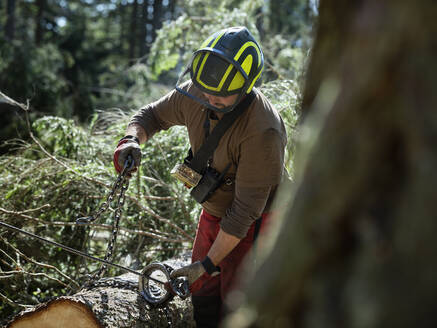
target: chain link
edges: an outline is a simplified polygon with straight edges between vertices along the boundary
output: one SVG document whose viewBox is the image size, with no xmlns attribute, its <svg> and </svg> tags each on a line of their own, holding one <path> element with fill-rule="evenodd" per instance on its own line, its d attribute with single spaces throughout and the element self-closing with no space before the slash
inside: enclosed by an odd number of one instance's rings
<svg viewBox="0 0 437 328">
<path fill-rule="evenodd" d="M 138 294 L 143 298 L 144 296 L 138 288 L 138 285 L 131 281 L 118 279 L 114 278 L 104 278 L 97 281 L 93 281 L 86 287 L 87 289 L 96 288 L 108 288 L 106 287 L 121 289 L 125 290 L 129 290 Z M 165 317 L 167 325 L 169 328 L 173 327 L 173 321 L 171 312 L 167 301 L 159 306 L 148 303 L 153 308 L 162 311 Z"/>
<path fill-rule="evenodd" d="M 123 206 L 125 202 L 125 193 L 129 186 L 129 179 L 125 177 L 121 180 L 120 186 L 121 184 L 121 189 L 117 200 L 117 204 L 116 208 L 114 212 L 114 220 L 112 228 L 112 234 L 108 244 L 104 260 L 110 262 L 112 259 L 117 237 L 118 235 L 119 227 L 121 216 Z M 99 270 L 94 277 L 94 279 L 102 278 L 105 273 L 107 269 L 107 265 L 102 264 Z M 118 184 L 116 189 L 120 188 Z"/>
<path fill-rule="evenodd" d="M 125 202 L 126 192 L 129 186 L 129 179 L 130 177 L 128 173 L 133 164 L 132 158 L 128 158 L 122 171 L 118 176 L 111 189 L 104 203 L 99 208 L 93 216 L 80 218 L 75 221 L 79 224 L 88 224 L 95 221 L 108 209 L 119 191 L 117 199 L 116 207 L 114 211 L 114 219 L 112 227 L 112 233 L 108 243 L 105 256 L 103 261 L 111 262 L 117 238 L 122 211 Z M 82 287 L 82 288 L 86 288 L 91 285 L 97 280 L 102 278 L 107 269 L 107 264 L 102 264 L 97 272 L 89 277 Z"/>
<path fill-rule="evenodd" d="M 117 191 L 123 184 L 124 180 L 126 180 L 126 177 L 120 173 L 111 188 L 111 190 L 108 195 L 106 199 L 101 205 L 94 215 L 89 217 L 82 217 L 77 219 L 76 222 L 78 224 L 88 224 L 92 223 L 97 220 L 98 220 L 101 214 L 107 211 L 114 198 L 115 194 Z"/>
</svg>

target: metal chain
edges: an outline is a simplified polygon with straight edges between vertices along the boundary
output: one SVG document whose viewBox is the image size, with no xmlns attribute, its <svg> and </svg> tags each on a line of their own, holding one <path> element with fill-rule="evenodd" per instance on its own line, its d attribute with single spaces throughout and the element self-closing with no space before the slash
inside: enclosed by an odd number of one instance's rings
<svg viewBox="0 0 437 328">
<path fill-rule="evenodd" d="M 107 287 L 121 289 L 125 290 L 129 290 L 138 294 L 143 298 L 143 294 L 139 290 L 137 285 L 131 281 L 112 278 L 104 278 L 97 281 L 93 281 L 86 287 L 87 289 L 103 287 L 103 288 Z M 160 309 L 164 315 L 166 319 L 167 323 L 167 327 L 173 327 L 173 321 L 171 312 L 167 301 L 162 305 L 158 306 L 149 305 L 153 308 Z"/>
<path fill-rule="evenodd" d="M 114 221 L 112 229 L 112 234 L 108 244 L 105 256 L 104 261 L 110 262 L 112 259 L 118 233 L 120 220 L 122 211 L 125 201 L 125 194 L 129 186 L 129 178 L 127 175 L 131 165 L 128 160 L 125 164 L 124 170 L 120 173 L 112 187 L 111 191 L 108 195 L 106 200 L 100 207 L 93 216 L 86 218 L 80 218 L 76 221 L 78 224 L 91 223 L 97 220 L 103 212 L 107 211 L 117 191 L 120 189 L 118 196 L 117 203 L 114 213 Z M 134 291 L 142 296 L 141 291 L 139 291 L 137 286 L 128 281 L 118 280 L 114 279 L 102 280 L 102 278 L 107 269 L 107 264 L 102 264 L 97 272 L 89 278 L 82 287 L 83 288 L 99 287 L 108 286 L 119 288 L 123 288 Z M 167 302 L 164 302 L 163 311 L 167 321 L 168 327 L 172 328 L 172 317 Z M 172 270 L 170 266 L 167 270 Z"/>
<path fill-rule="evenodd" d="M 125 177 L 121 181 L 121 189 L 117 201 L 117 206 L 114 212 L 114 220 L 112 228 L 112 234 L 107 247 L 106 253 L 104 259 L 106 261 L 111 261 L 113 256 L 114 248 L 116 241 L 119 229 L 119 225 L 122 211 L 125 201 L 125 193 L 129 186 L 129 179 Z M 102 278 L 107 269 L 107 265 L 102 264 L 98 272 L 94 275 L 93 279 L 97 279 Z M 119 184 L 115 187 L 119 188 Z"/>
<path fill-rule="evenodd" d="M 172 321 L 172 317 L 170 311 L 170 310 L 167 303 L 166 303 L 165 307 L 164 305 L 163 311 L 166 317 L 168 327 L 171 328 L 173 326 Z"/>
<path fill-rule="evenodd" d="M 119 189 L 120 191 L 118 195 L 116 207 L 114 211 L 114 221 L 112 227 L 112 233 L 108 243 L 105 256 L 103 261 L 111 262 L 118 233 L 120 220 L 122 211 L 125 201 L 125 194 L 129 186 L 129 178 L 128 173 L 134 163 L 130 156 L 126 161 L 123 169 L 118 176 L 109 193 L 106 200 L 99 208 L 93 216 L 78 218 L 76 221 L 77 224 L 88 224 L 97 220 L 101 214 L 107 211 Z M 82 288 L 86 288 L 95 281 L 102 278 L 107 269 L 107 264 L 102 264 L 97 272 L 89 277 L 82 287 Z"/>
<path fill-rule="evenodd" d="M 76 222 L 78 224 L 89 224 L 99 219 L 100 215 L 104 212 L 108 210 L 109 207 L 112 202 L 116 192 L 121 187 L 123 183 L 126 178 L 120 173 L 112 186 L 111 190 L 108 195 L 106 199 L 101 205 L 94 215 L 89 217 L 82 217 L 77 219 Z"/>
</svg>

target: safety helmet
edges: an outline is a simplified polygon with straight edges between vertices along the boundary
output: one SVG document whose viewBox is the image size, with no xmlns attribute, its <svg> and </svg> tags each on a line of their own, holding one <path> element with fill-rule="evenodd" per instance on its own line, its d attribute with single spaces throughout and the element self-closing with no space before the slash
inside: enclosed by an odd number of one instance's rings
<svg viewBox="0 0 437 328">
<path fill-rule="evenodd" d="M 225 97 L 237 94 L 239 95 L 234 105 L 224 108 L 217 108 L 184 91 L 177 87 L 176 89 L 189 97 L 201 102 L 208 107 L 219 112 L 228 112 L 232 110 L 246 94 L 250 93 L 255 83 L 260 76 L 264 65 L 264 60 L 261 48 L 246 27 L 230 27 L 217 32 L 206 39 L 198 50 L 194 52 L 191 62 L 183 74 L 190 73 L 191 80 L 195 86 L 203 92 L 217 96 Z"/>
</svg>

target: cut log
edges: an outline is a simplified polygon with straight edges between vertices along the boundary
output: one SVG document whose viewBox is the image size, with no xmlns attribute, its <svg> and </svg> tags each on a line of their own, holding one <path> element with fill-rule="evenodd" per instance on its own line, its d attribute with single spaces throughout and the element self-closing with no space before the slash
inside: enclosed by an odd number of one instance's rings
<svg viewBox="0 0 437 328">
<path fill-rule="evenodd" d="M 67 328 L 126 327 L 195 327 L 190 299 L 183 300 L 178 297 L 173 298 L 165 307 L 158 308 L 148 304 L 138 290 L 138 276 L 131 273 L 127 273 L 118 277 L 101 279 L 88 288 L 84 289 L 73 295 L 60 297 L 21 312 L 12 319 L 6 327 L 11 328 L 49 328 L 62 327 Z M 180 259 L 165 262 L 175 268 L 181 266 L 184 262 L 189 263 L 186 256 L 183 263 Z"/>
</svg>

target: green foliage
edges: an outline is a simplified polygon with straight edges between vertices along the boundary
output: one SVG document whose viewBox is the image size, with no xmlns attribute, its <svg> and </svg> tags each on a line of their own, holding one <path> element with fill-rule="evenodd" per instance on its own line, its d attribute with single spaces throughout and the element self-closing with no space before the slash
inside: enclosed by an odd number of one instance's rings
<svg viewBox="0 0 437 328">
<path fill-rule="evenodd" d="M 207 37 L 216 31 L 231 26 L 246 26 L 255 36 L 259 38 L 258 31 L 255 24 L 255 13 L 262 6 L 262 1 L 243 1 L 234 6 L 231 1 L 222 1 L 218 3 L 211 0 L 206 1 L 192 0 L 186 3 L 180 16 L 175 20 L 168 22 L 158 31 L 156 39 L 151 49 L 148 62 L 153 69 L 155 79 L 164 72 L 173 69 L 181 62 L 187 64 L 191 56 L 192 52 L 196 50 Z"/>
<path fill-rule="evenodd" d="M 112 165 L 111 156 L 117 140 L 122 134 L 129 117 L 119 112 L 106 112 L 95 116 L 88 128 L 80 127 L 71 120 L 58 117 L 47 116 L 37 120 L 32 124 L 34 134 L 42 148 L 36 143 L 22 143 L 18 153 L 0 156 L 0 198 L 3 199 L 0 211 L 3 220 L 50 239 L 103 258 L 112 222 L 112 210 L 102 214 L 100 223 L 108 227 L 84 227 L 72 225 L 77 217 L 92 215 L 105 199 L 116 176 Z M 133 259 L 133 266 L 140 269 L 149 262 L 171 257 L 182 249 L 190 249 L 191 239 L 187 236 L 194 236 L 195 221 L 199 208 L 189 196 L 184 187 L 170 176 L 169 171 L 176 163 L 181 161 L 186 152 L 186 132 L 179 127 L 157 135 L 144 149 L 144 158 L 139 174 L 134 176 L 131 180 L 124 209 L 114 262 L 124 264 L 123 260 L 128 256 Z M 13 255 L 15 247 L 31 258 L 54 266 L 75 280 L 80 281 L 83 274 L 98 269 L 99 263 L 87 262 L 62 250 L 15 233 L 2 231 L 0 235 L 0 248 Z M 34 304 L 54 295 L 68 293 L 68 288 L 56 281 L 39 276 L 23 275 L 13 276 L 14 284 L 4 285 L 5 280 L 0 281 L 2 292 L 9 298 L 23 304 Z M 32 273 L 41 272 L 66 283 L 65 277 L 56 272 L 27 261 L 21 261 L 19 265 L 21 271 Z M 0 253 L 2 271 L 10 271 L 17 265 Z M 143 236 L 132 231 L 143 231 L 151 235 Z M 122 273 L 111 269 L 109 274 L 113 275 Z M 0 312 L 7 311 L 2 304 Z M 96 234 L 104 239 L 95 239 Z"/>
<path fill-rule="evenodd" d="M 299 84 L 292 80 L 275 80 L 267 83 L 264 83 L 260 89 L 263 93 L 270 101 L 275 108 L 279 111 L 284 121 L 287 130 L 288 140 L 285 163 L 288 171 L 292 177 L 294 176 L 293 161 L 293 155 L 294 153 L 297 135 L 298 108 L 300 102 L 301 94 Z"/>
<path fill-rule="evenodd" d="M 42 45 L 30 53 L 31 59 L 28 67 L 34 76 L 33 79 L 40 90 L 47 92 L 51 91 L 55 93 L 59 92 L 65 85 L 64 81 L 59 81 L 59 73 L 64 66 L 63 58 L 61 53 L 55 45 L 50 43 L 48 44 Z"/>
<path fill-rule="evenodd" d="M 63 56 L 57 47 L 52 44 L 47 44 L 40 47 L 35 47 L 31 44 L 19 41 L 15 41 L 12 45 L 6 42 L 0 42 L 0 52 L 2 56 L 2 60 L 0 66 L 0 90 L 13 98 L 25 103 L 27 99 L 32 99 L 32 104 L 42 111 L 49 113 L 62 114 L 65 108 L 61 96 L 62 92 L 66 90 L 67 83 L 59 74 L 64 67 Z"/>
<path fill-rule="evenodd" d="M 36 133 L 36 135 L 41 141 L 49 152 L 55 156 L 65 157 L 77 160 L 80 159 L 84 160 L 85 159 L 93 158 L 96 154 L 91 154 L 92 149 L 87 141 L 85 132 L 76 125 L 73 120 L 69 120 L 59 117 L 45 116 L 33 122 L 32 126 Z"/>
<path fill-rule="evenodd" d="M 109 59 L 106 62 L 108 71 L 102 73 L 99 77 L 98 87 L 93 89 L 101 95 L 93 100 L 96 105 L 96 109 L 100 110 L 103 108 L 110 108 L 117 106 L 125 110 L 133 108 L 138 108 L 145 104 L 150 97 L 155 97 L 162 94 L 162 90 L 158 87 L 150 88 L 150 74 L 148 66 L 141 63 L 137 63 L 131 66 L 121 65 L 117 65 Z"/>
<path fill-rule="evenodd" d="M 292 46 L 289 40 L 282 35 L 277 34 L 267 39 L 263 42 L 263 50 L 269 64 L 264 72 L 264 80 L 269 81 L 279 79 L 281 80 L 286 79 L 297 81 L 301 80 L 307 58 L 307 54 L 306 50 L 296 46 Z"/>
<path fill-rule="evenodd" d="M 267 16 L 266 19 L 270 28 L 273 33 L 288 35 L 292 36 L 295 41 L 297 40 L 304 41 L 303 39 L 307 38 L 311 29 L 312 21 L 316 14 L 315 1 L 301 0 L 270 0 L 268 4 Z"/>
</svg>

